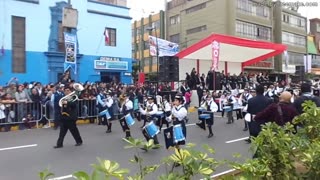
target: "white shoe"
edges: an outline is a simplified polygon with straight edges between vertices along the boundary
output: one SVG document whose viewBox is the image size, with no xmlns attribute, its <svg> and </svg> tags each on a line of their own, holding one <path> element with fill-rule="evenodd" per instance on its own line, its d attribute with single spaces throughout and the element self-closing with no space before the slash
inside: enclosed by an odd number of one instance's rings
<svg viewBox="0 0 320 180">
<path fill-rule="evenodd" d="M 50 128 L 50 126 L 48 125 L 44 125 L 43 128 Z"/>
</svg>

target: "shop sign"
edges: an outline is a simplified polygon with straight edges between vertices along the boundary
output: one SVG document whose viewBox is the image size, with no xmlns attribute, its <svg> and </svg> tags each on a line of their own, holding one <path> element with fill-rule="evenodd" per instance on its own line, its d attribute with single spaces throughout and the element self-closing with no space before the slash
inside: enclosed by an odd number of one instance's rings
<svg viewBox="0 0 320 180">
<path fill-rule="evenodd" d="M 128 62 L 124 61 L 111 61 L 99 60 L 95 60 L 94 63 L 94 69 L 107 70 L 107 69 L 112 70 L 128 70 Z"/>
<path fill-rule="evenodd" d="M 101 55 L 100 60 L 107 61 L 120 61 L 120 58 L 116 57 L 110 57 L 102 56 Z"/>
<path fill-rule="evenodd" d="M 262 62 L 258 62 L 254 64 L 250 65 L 250 67 L 254 67 L 267 68 L 273 68 L 273 63 L 271 62 L 260 61 Z"/>
</svg>

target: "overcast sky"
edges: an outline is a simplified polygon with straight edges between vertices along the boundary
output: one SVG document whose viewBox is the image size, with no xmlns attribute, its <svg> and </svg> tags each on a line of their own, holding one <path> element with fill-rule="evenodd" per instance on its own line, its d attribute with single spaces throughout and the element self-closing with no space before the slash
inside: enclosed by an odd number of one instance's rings
<svg viewBox="0 0 320 180">
<path fill-rule="evenodd" d="M 130 14 L 133 18 L 134 20 L 138 20 L 142 17 L 145 17 L 149 15 L 152 11 L 157 12 L 159 12 L 159 10 L 164 10 L 165 0 L 128 0 L 128 5 L 131 9 Z M 300 7 L 298 12 L 300 12 L 303 16 L 307 16 L 309 18 L 307 19 L 316 18 L 320 18 L 320 0 L 284 0 L 281 2 L 302 2 L 300 3 L 309 2 L 317 2 L 319 6 L 315 7 Z"/>
</svg>

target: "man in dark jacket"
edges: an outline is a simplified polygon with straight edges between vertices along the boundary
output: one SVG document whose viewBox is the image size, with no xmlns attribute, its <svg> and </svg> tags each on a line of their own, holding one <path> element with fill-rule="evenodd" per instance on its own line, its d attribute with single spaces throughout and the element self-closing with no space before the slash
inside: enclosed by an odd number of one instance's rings
<svg viewBox="0 0 320 180">
<path fill-rule="evenodd" d="M 62 97 L 64 97 L 64 93 L 63 91 L 65 86 L 63 85 L 65 84 L 60 84 L 62 85 L 57 85 L 56 87 L 56 91 L 51 97 L 51 102 L 53 103 L 54 111 L 54 127 L 55 131 L 60 125 L 61 117 L 61 107 L 59 106 L 59 102 Z"/>
<path fill-rule="evenodd" d="M 294 105 L 300 115 L 301 113 L 302 115 L 303 111 L 302 105 L 305 101 L 309 100 L 313 101 L 317 106 L 318 107 L 320 107 L 320 98 L 315 96 L 311 93 L 311 84 L 307 83 L 303 83 L 302 85 L 301 83 L 301 91 L 302 95 L 294 101 Z"/>
<path fill-rule="evenodd" d="M 66 101 L 65 99 L 62 103 L 61 112 L 61 120 L 59 137 L 56 146 L 53 147 L 56 148 L 62 148 L 63 146 L 63 144 L 64 138 L 68 130 L 70 131 L 76 142 L 76 145 L 74 146 L 78 146 L 82 145 L 83 142 L 78 129 L 76 125 L 77 115 L 77 101 L 71 101 L 73 100 Z M 71 91 L 69 87 L 67 85 L 65 88 L 65 94 L 66 96 L 71 93 Z"/>
<path fill-rule="evenodd" d="M 247 112 L 252 115 L 254 115 L 264 110 L 272 101 L 268 98 L 263 95 L 264 91 L 264 87 L 260 85 L 259 84 L 256 88 L 256 96 L 248 100 L 248 107 Z M 258 136 L 258 135 L 261 130 L 261 123 L 260 122 L 252 121 L 252 118 L 251 120 L 248 124 L 249 129 L 250 137 L 254 137 Z M 250 138 L 247 140 L 245 140 L 249 143 L 251 142 Z"/>
<path fill-rule="evenodd" d="M 281 94 L 279 98 L 279 103 L 273 103 L 271 104 L 261 112 L 258 113 L 254 118 L 255 121 L 264 121 L 264 123 L 269 122 L 274 122 L 280 126 L 284 126 L 286 122 L 292 122 L 295 116 L 299 115 L 298 114 L 297 110 L 292 105 L 290 101 L 291 101 L 291 93 L 287 91 L 286 91 L 282 93 Z"/>
</svg>

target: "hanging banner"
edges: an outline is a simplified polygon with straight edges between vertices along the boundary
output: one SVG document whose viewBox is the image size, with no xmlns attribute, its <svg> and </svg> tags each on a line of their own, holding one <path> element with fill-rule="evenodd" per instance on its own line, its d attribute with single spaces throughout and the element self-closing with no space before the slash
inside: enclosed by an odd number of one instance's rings
<svg viewBox="0 0 320 180">
<path fill-rule="evenodd" d="M 64 35 L 65 43 L 65 53 L 66 51 L 65 58 L 64 67 L 64 71 L 71 69 L 74 71 L 74 74 L 77 74 L 77 66 L 76 68 L 77 62 L 77 39 L 75 34 L 66 33 L 65 31 Z"/>
<path fill-rule="evenodd" d="M 175 56 L 179 51 L 179 45 L 177 44 L 163 39 L 157 38 L 153 36 L 149 36 L 150 56 L 157 56 L 157 48 L 159 51 L 159 57 L 166 56 Z"/>
<path fill-rule="evenodd" d="M 141 87 L 142 87 L 145 81 L 145 74 L 142 72 L 140 72 L 138 78 L 138 86 Z"/>
<path fill-rule="evenodd" d="M 219 60 L 220 50 L 220 46 L 219 42 L 215 41 L 213 41 L 212 44 L 212 68 L 211 66 L 212 70 L 213 71 L 217 71 L 218 69 Z"/>
</svg>

